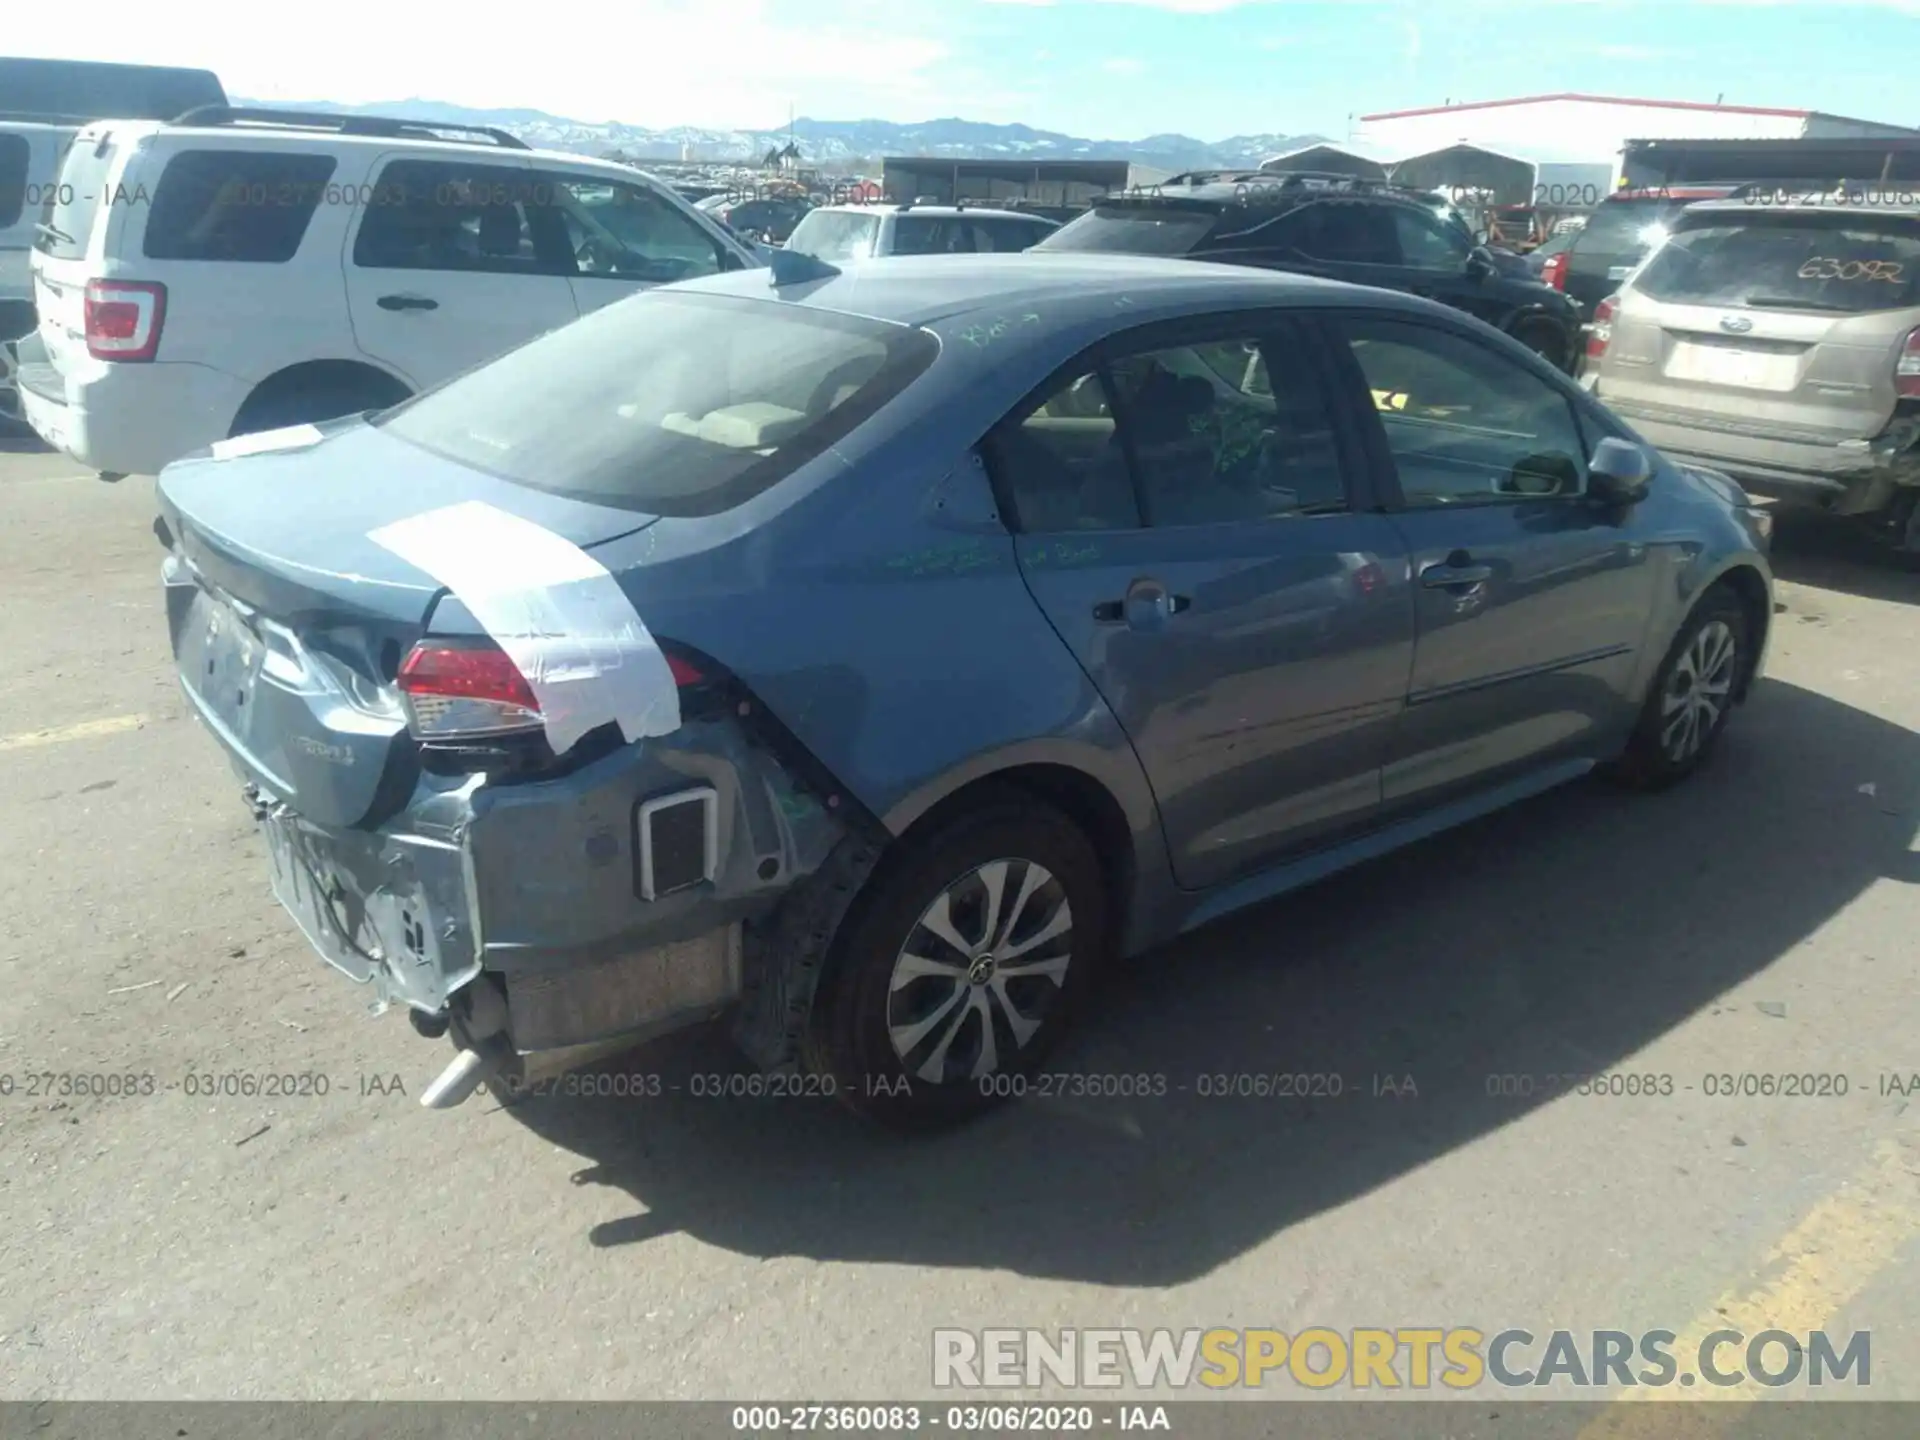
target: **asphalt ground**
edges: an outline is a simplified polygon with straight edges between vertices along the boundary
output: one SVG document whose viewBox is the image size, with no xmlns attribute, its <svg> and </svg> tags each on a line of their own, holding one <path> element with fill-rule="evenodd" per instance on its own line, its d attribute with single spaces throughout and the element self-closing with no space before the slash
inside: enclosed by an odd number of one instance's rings
<svg viewBox="0 0 1920 1440">
<path fill-rule="evenodd" d="M 908 1143 L 865 1128 L 827 1102 L 711 1096 L 743 1069 L 719 1036 L 701 1031 L 612 1064 L 606 1088 L 662 1088 L 657 1098 L 545 1098 L 424 1112 L 418 1093 L 449 1055 L 323 966 L 278 911 L 235 779 L 174 688 L 159 605 L 151 481 L 105 482 L 18 446 L 0 454 L 0 1082 L 0 1364 L 0 1399 L 955 1399 L 933 1385 L 935 1329 L 1454 1327 L 1676 1332 L 1683 1347 L 1713 1329 L 1871 1332 L 1871 1386 L 1829 1385 L 1833 1398 L 1920 1400 L 1920 1052 L 1920 738 L 1920 578 L 1859 551 L 1831 526 L 1782 525 L 1780 601 L 1768 674 L 1706 772 L 1652 799 L 1576 785 L 1213 927 L 1117 973 L 1056 1068 L 1095 1090 L 1132 1075 L 1165 1094 L 1030 1098 L 954 1135 Z M 326 1095 L 195 1094 L 207 1076 L 324 1076 Z M 1341 1077 L 1338 1099 L 1221 1094 L 1283 1073 Z M 156 1076 L 154 1095 L 56 1093 L 43 1076 Z M 1632 1434 L 1643 1407 L 1628 1400 L 1579 1423 L 1581 1435 Z M 1814 1094 L 1788 1096 L 1770 1076 L 1815 1076 Z M 1527 1398 L 1486 1379 L 1468 1401 Z M 1260 1394 L 1306 1395 L 1282 1368 Z M 1725 1429 L 1741 1407 L 1691 1407 Z"/>
</svg>

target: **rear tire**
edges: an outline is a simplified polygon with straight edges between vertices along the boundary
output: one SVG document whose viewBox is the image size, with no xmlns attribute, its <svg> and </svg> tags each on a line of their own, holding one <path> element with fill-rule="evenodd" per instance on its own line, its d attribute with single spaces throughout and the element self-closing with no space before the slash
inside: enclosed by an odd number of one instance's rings
<svg viewBox="0 0 1920 1440">
<path fill-rule="evenodd" d="M 1750 660 L 1752 626 L 1741 599 L 1726 586 L 1715 586 L 1703 597 L 1684 622 L 1656 676 L 1639 721 L 1622 756 L 1606 772 L 1618 782 L 1642 791 L 1664 790 L 1687 778 L 1705 762 L 1725 729 Z"/>
<path fill-rule="evenodd" d="M 1542 321 L 1522 322 L 1512 333 L 1517 340 L 1559 370 L 1566 373 L 1571 367 L 1571 345 L 1569 339 L 1558 327 Z"/>
<path fill-rule="evenodd" d="M 930 1130 L 958 1124 L 1016 1095 L 1061 1039 L 1091 986 L 1109 945 L 1107 886 L 1096 852 L 1082 831 L 1066 815 L 1011 789 L 944 823 L 883 863 L 833 944 L 802 1046 L 802 1064 L 852 1110 L 898 1130 Z"/>
<path fill-rule="evenodd" d="M 315 424 L 396 404 L 394 395 L 375 393 L 374 389 L 330 380 L 307 386 L 291 386 L 276 390 L 267 388 L 249 398 L 234 421 L 229 437 L 255 434 L 302 424 Z"/>
</svg>

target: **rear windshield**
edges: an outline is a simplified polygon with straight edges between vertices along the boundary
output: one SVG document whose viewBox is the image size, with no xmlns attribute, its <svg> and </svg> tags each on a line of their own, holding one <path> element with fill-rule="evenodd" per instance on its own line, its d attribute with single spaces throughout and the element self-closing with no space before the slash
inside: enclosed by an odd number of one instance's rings
<svg viewBox="0 0 1920 1440">
<path fill-rule="evenodd" d="M 30 147 L 24 136 L 11 133 L 0 133 L 0 228 L 9 227 L 18 221 L 24 207 Z"/>
<path fill-rule="evenodd" d="M 1576 251 L 1581 258 L 1591 260 L 1603 258 L 1612 263 L 1628 260 L 1636 262 L 1666 233 L 1667 228 L 1688 202 L 1680 200 L 1649 197 L 1644 199 L 1604 202 L 1597 207 L 1577 236 Z"/>
<path fill-rule="evenodd" d="M 828 262 L 865 258 L 871 254 L 879 220 L 877 215 L 822 211 L 814 211 L 801 220 L 784 247 Z"/>
<path fill-rule="evenodd" d="M 200 150 L 179 152 L 169 160 L 152 195 L 142 250 L 150 259 L 274 263 L 289 261 L 296 252 L 336 165 L 331 155 L 254 150 L 236 151 Z"/>
<path fill-rule="evenodd" d="M 382 416 L 377 422 L 391 434 L 463 464 L 539 490 L 657 515 L 687 517 L 716 514 L 746 502 L 850 434 L 922 373 L 939 349 L 934 337 L 918 329 L 773 301 L 662 291 L 640 294 L 555 330 Z"/>
<path fill-rule="evenodd" d="M 112 142 L 80 139 L 70 143 L 56 184 L 47 189 L 35 248 L 54 259 L 84 259 L 94 225 L 107 208 L 107 179 L 116 158 Z"/>
<path fill-rule="evenodd" d="M 1643 268 L 1634 287 L 1656 301 L 1854 313 L 1905 308 L 1920 304 L 1920 219 L 1881 214 L 1771 214 L 1700 217 L 1678 230 Z"/>
<path fill-rule="evenodd" d="M 1102 252 L 1173 256 L 1189 254 L 1218 222 L 1216 211 L 1138 207 L 1100 207 L 1090 210 L 1042 239 L 1035 249 L 1050 251 Z"/>
</svg>

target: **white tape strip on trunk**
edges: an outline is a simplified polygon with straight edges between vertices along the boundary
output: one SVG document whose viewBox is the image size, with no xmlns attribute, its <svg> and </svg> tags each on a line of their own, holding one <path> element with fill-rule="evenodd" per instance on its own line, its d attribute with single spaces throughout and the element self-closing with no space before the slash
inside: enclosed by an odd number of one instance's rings
<svg viewBox="0 0 1920 1440">
<path fill-rule="evenodd" d="M 316 425 L 305 424 L 235 437 L 217 442 L 210 447 L 212 458 L 224 460 L 259 454 L 310 447 L 319 443 L 323 437 Z"/>
<path fill-rule="evenodd" d="M 527 680 L 539 704 L 551 750 L 562 755 L 585 733 L 612 720 L 628 742 L 671 733 L 680 725 L 678 690 L 667 660 L 619 585 L 604 567 L 570 541 L 534 523 L 481 502 L 469 502 L 423 513 L 369 533 L 370 539 L 445 585 L 511 658 Z"/>
</svg>

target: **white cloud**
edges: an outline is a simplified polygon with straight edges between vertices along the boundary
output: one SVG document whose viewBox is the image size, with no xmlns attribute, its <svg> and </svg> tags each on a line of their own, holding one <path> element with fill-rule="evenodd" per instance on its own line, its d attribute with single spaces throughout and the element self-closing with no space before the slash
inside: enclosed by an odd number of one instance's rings
<svg viewBox="0 0 1920 1440">
<path fill-rule="evenodd" d="M 55 6 L 29 5 L 9 9 L 7 47 L 10 53 L 212 67 L 234 94 L 276 101 L 315 99 L 360 103 L 421 97 L 480 107 L 531 107 L 587 121 L 619 120 L 642 125 L 775 126 L 785 123 L 790 103 L 804 113 L 846 113 L 938 105 L 943 97 L 927 73 L 949 54 L 945 41 L 900 19 L 882 25 L 855 0 L 829 8 L 818 23 L 796 28 L 775 23 L 765 0 L 632 0 L 594 14 L 590 43 L 551 48 L 503 44 L 496 25 L 451 23 L 439 7 L 391 4 L 389 0 L 331 0 L 325 24 L 303 27 L 297 45 L 261 25 L 255 0 L 178 0 L 166 6 L 143 0 L 100 0 L 86 29 L 96 45 L 77 47 L 70 14 Z"/>
</svg>

